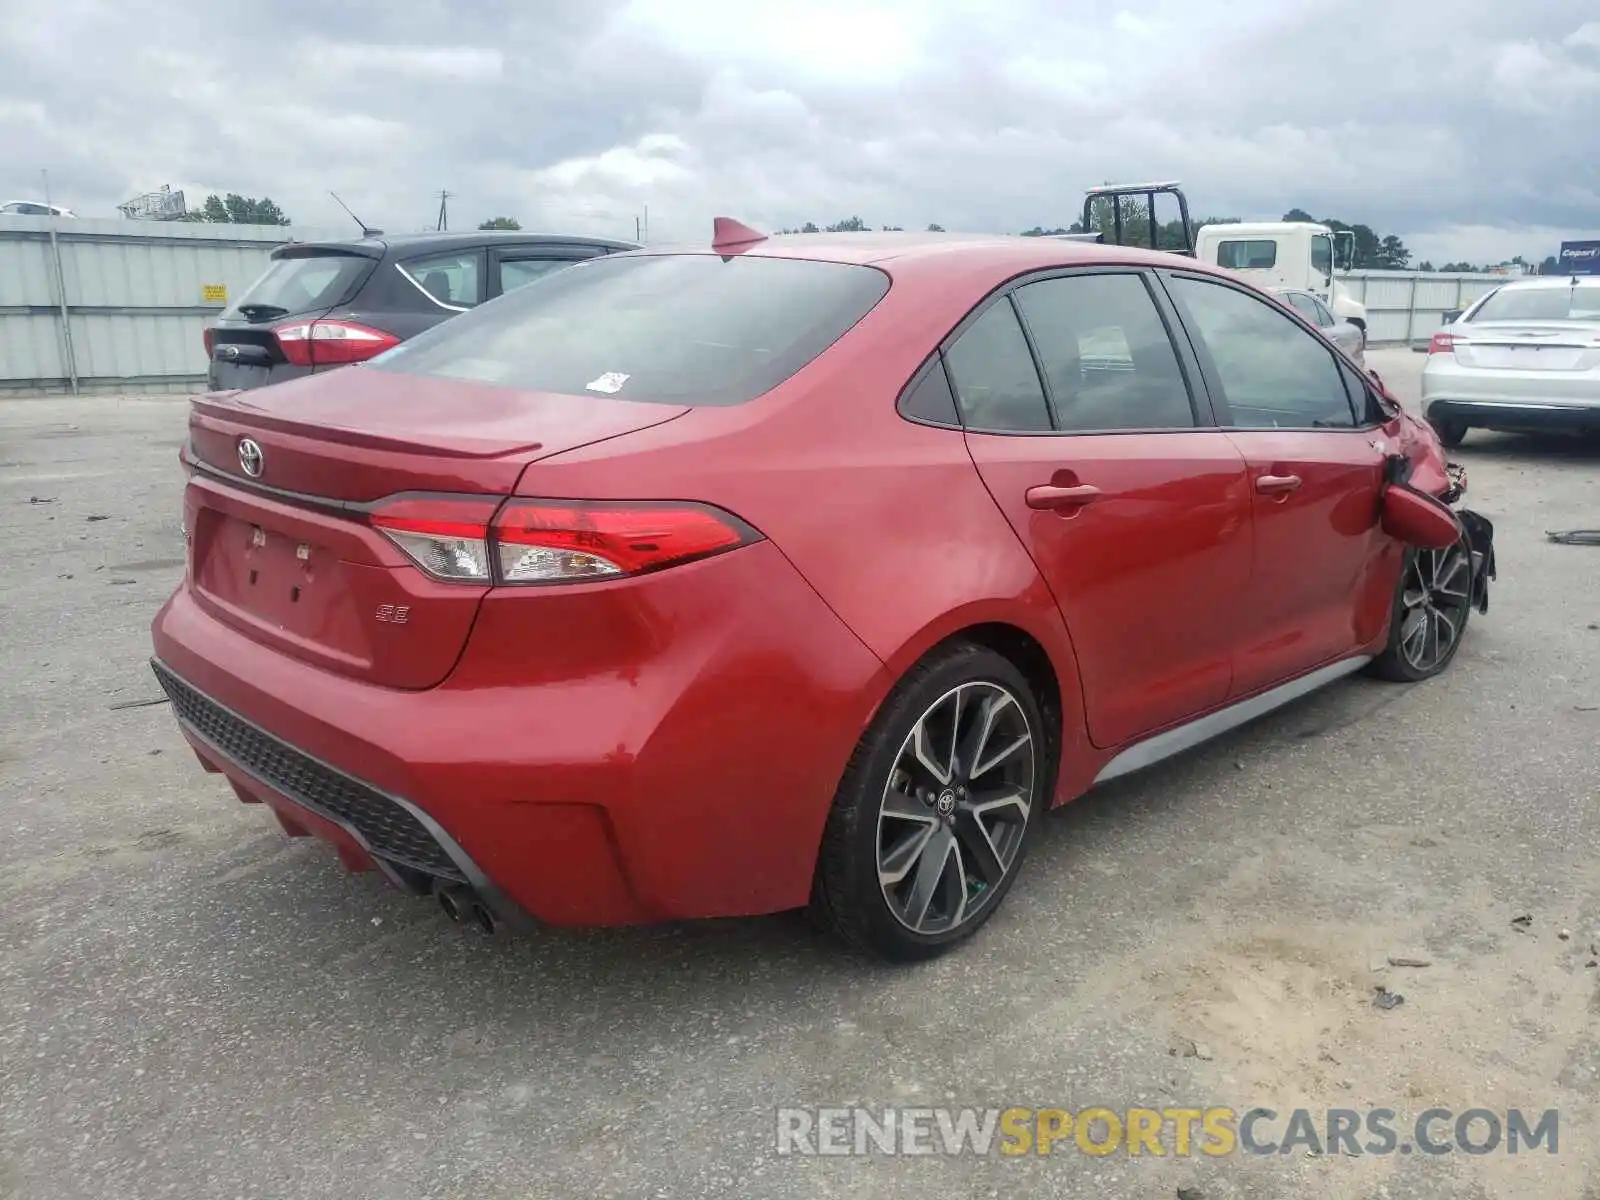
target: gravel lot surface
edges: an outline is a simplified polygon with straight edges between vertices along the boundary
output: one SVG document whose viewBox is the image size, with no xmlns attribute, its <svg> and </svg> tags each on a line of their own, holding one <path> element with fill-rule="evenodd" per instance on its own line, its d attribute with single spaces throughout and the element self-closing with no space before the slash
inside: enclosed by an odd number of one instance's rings
<svg viewBox="0 0 1600 1200">
<path fill-rule="evenodd" d="M 1497 522 L 1501 580 L 1450 672 L 1423 687 L 1347 681 L 1190 755 L 1111 786 L 1054 814 L 1009 903 L 973 945 L 935 964 L 897 972 L 848 960 L 793 916 L 656 929 L 489 939 L 447 924 L 437 907 L 344 872 L 324 845 L 286 839 L 263 809 L 243 806 L 185 750 L 147 667 L 149 619 L 181 574 L 177 464 L 185 401 L 167 397 L 0 402 L 0 662 L 0 1197 L 264 1197 L 1015 1197 L 1500 1197 L 1596 1200 L 1600 1179 L 1600 856 L 1600 548 L 1548 544 L 1545 529 L 1600 526 L 1600 446 L 1474 433 L 1455 456 L 1470 469 L 1470 502 Z M 773 1153 L 776 1107 L 898 1105 L 1394 1108 L 1405 1123 L 1426 1108 L 1560 1110 L 1559 1154 L 1088 1157 L 1065 1145 L 1048 1157 L 796 1158 Z M 1372 363 L 1413 398 L 1422 356 L 1377 350 Z M 1405 995 L 1391 1012 L 1370 1003 L 1379 984 Z M 1432 965 L 1373 969 L 1391 954 Z"/>
</svg>

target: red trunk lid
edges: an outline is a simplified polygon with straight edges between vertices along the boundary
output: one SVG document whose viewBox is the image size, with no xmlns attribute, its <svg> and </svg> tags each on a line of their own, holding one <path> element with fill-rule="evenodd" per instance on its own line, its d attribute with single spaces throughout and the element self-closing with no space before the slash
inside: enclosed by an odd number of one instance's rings
<svg viewBox="0 0 1600 1200">
<path fill-rule="evenodd" d="M 351 368 L 247 392 L 207 395 L 192 402 L 189 455 L 196 467 L 185 496 L 185 520 L 190 540 L 189 589 L 214 615 L 268 645 L 329 670 L 397 688 L 433 687 L 449 673 L 464 645 L 486 586 L 433 580 L 365 521 L 369 503 L 404 491 L 507 495 L 531 461 L 670 421 L 690 411 L 685 407 L 533 392 Z M 242 458 L 260 466 L 253 476 L 242 467 Z M 246 438 L 260 456 L 240 453 Z"/>
</svg>

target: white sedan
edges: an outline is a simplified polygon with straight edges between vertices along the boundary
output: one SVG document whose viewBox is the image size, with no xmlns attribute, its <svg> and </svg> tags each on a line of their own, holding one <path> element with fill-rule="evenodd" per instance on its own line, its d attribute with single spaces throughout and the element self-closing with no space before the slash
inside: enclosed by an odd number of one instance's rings
<svg viewBox="0 0 1600 1200">
<path fill-rule="evenodd" d="M 1432 336 L 1422 379 L 1422 411 L 1447 446 L 1458 445 L 1471 427 L 1503 431 L 1600 433 L 1600 277 L 1541 276 L 1511 281 L 1483 297 Z"/>
</svg>

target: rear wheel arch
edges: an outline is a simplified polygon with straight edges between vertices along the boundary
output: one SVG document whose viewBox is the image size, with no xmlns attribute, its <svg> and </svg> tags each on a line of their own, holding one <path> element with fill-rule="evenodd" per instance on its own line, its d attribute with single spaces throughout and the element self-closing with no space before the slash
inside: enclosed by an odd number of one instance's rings
<svg viewBox="0 0 1600 1200">
<path fill-rule="evenodd" d="M 917 667 L 962 643 L 995 651 L 1014 665 L 1026 679 L 1044 716 L 1055 777 L 1050 784 L 1052 800 L 1061 781 L 1064 763 L 1073 795 L 1082 790 L 1070 765 L 1083 759 L 1088 749 L 1081 688 L 1075 656 L 1064 624 L 1046 621 L 1021 623 L 1011 616 L 978 610 L 930 625 L 912 638 L 885 662 L 890 683 L 863 719 L 862 728 L 867 729 L 904 679 Z"/>
<path fill-rule="evenodd" d="M 1000 622 L 991 622 L 965 627 L 941 643 L 941 647 L 958 642 L 969 642 L 993 650 L 1012 663 L 1026 679 L 1044 718 L 1050 762 L 1058 774 L 1062 739 L 1062 690 L 1058 671 L 1048 651 L 1034 636 L 1016 625 Z M 1047 785 L 1046 796 L 1051 795 L 1056 781 L 1053 776 Z"/>
</svg>

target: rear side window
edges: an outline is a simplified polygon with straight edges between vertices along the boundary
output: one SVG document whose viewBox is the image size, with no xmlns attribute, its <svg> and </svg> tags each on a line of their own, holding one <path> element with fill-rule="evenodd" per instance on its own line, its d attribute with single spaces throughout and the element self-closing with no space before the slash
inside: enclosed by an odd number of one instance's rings
<svg viewBox="0 0 1600 1200">
<path fill-rule="evenodd" d="M 1318 315 L 1314 299 L 1309 295 L 1302 293 L 1290 293 L 1287 297 L 1289 304 L 1297 311 L 1313 323 L 1317 323 Z"/>
<path fill-rule="evenodd" d="M 530 259 L 501 260 L 499 264 L 499 277 L 502 290 L 508 292 L 525 285 L 552 272 L 572 265 L 573 259 L 558 259 L 540 258 Z"/>
<path fill-rule="evenodd" d="M 949 373 L 966 427 L 976 431 L 1013 432 L 1045 432 L 1052 427 L 1040 378 L 1011 300 L 1003 297 L 988 307 L 958 338 L 945 354 Z"/>
<path fill-rule="evenodd" d="M 225 315 L 240 316 L 252 321 L 267 320 L 332 307 L 344 301 L 366 277 L 374 267 L 374 260 L 352 254 L 325 254 L 274 259 L 266 271 L 253 283 Z"/>
<path fill-rule="evenodd" d="M 1143 280 L 1134 273 L 1063 276 L 1022 286 L 1015 294 L 1048 381 L 1060 430 L 1086 432 L 1126 429 L 1185 428 L 1195 424 L 1186 383 L 1164 324 Z"/>
<path fill-rule="evenodd" d="M 1277 243 L 1270 239 L 1248 240 L 1222 240 L 1218 246 L 1218 266 L 1228 269 L 1269 269 L 1275 266 L 1276 261 Z"/>
<path fill-rule="evenodd" d="M 608 256 L 573 265 L 421 334 L 372 364 L 373 368 L 551 392 L 687 405 L 731 405 L 746 402 L 783 382 L 823 352 L 873 308 L 889 289 L 889 278 L 876 268 L 808 260 L 704 254 Z"/>
<path fill-rule="evenodd" d="M 960 422 L 954 398 L 941 356 L 936 354 L 902 398 L 899 408 L 903 415 L 919 421 L 946 426 L 958 426 Z"/>
<path fill-rule="evenodd" d="M 480 253 L 469 250 L 416 258 L 397 264 L 397 268 L 439 304 L 461 309 L 477 305 L 481 293 L 480 280 Z"/>
</svg>

